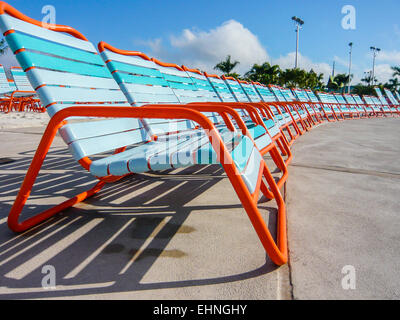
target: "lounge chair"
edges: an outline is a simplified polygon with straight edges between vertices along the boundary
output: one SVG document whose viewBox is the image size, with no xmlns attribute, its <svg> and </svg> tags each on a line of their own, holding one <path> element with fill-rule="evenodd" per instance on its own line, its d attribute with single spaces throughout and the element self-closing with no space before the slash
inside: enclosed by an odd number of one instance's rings
<svg viewBox="0 0 400 320">
<path fill-rule="evenodd" d="M 0 66 L 0 100 L 1 110 L 6 113 L 13 111 L 22 111 L 29 105 L 34 104 L 34 102 L 31 98 L 32 94 L 31 90 L 28 95 L 23 88 L 22 90 L 21 87 L 17 87 L 15 82 L 12 80 L 7 78 L 4 68 L 1 64 Z M 17 67 L 12 67 L 10 72 L 14 75 L 17 71 Z"/>
<path fill-rule="evenodd" d="M 345 115 L 347 114 L 350 119 L 356 119 L 361 117 L 359 112 L 355 106 L 351 104 L 347 103 L 347 102 L 343 96 L 342 94 L 336 93 L 333 95 L 339 105 L 340 108 L 343 114 Z"/>
<path fill-rule="evenodd" d="M 364 109 L 368 117 L 375 117 L 376 115 L 372 107 L 367 105 L 361 98 L 360 96 L 356 94 L 353 94 L 351 95 L 359 107 L 365 108 Z"/>
<path fill-rule="evenodd" d="M 313 104 L 311 100 L 307 94 L 303 89 L 293 88 L 292 91 L 298 101 L 302 103 L 309 116 L 314 124 L 323 122 L 323 119 L 318 109 Z"/>
<path fill-rule="evenodd" d="M 400 100 L 400 96 L 399 92 L 396 91 L 395 94 L 395 99 L 397 100 L 397 104 Z"/>
<path fill-rule="evenodd" d="M 393 116 L 393 114 L 387 102 L 383 99 L 381 100 L 379 96 L 378 97 L 374 96 L 372 96 L 372 100 L 377 107 L 382 111 L 384 116 Z"/>
<path fill-rule="evenodd" d="M 368 114 L 366 110 L 362 105 L 358 105 L 354 98 L 351 94 L 343 94 L 343 97 L 346 101 L 350 108 L 354 108 L 357 110 L 360 117 L 361 118 L 367 118 L 368 116 Z"/>
<path fill-rule="evenodd" d="M 294 107 L 293 105 L 289 106 L 288 106 L 287 102 L 288 102 L 278 86 L 273 85 L 269 85 L 268 87 L 275 96 L 276 100 L 277 100 L 276 104 L 281 108 L 282 113 L 288 113 L 291 117 L 293 121 L 294 124 L 296 124 L 295 128 L 301 136 L 302 135 L 307 131 L 307 128 L 303 121 L 303 120 L 299 113 Z"/>
<path fill-rule="evenodd" d="M 391 91 L 386 88 L 384 89 L 385 93 L 385 94 L 388 98 L 391 104 L 390 109 L 391 107 L 392 112 L 393 112 L 396 114 L 400 114 L 400 100 L 396 100 L 396 99 L 393 95 Z M 397 94 L 398 96 L 398 93 Z"/>
<path fill-rule="evenodd" d="M 228 77 L 221 78 L 224 80 L 231 93 L 239 103 L 244 103 L 259 109 L 263 124 L 270 134 L 275 143 L 277 144 L 284 155 L 289 155 L 285 162 L 287 164 L 291 163 L 292 155 L 289 147 L 289 143 L 284 134 L 282 123 L 274 115 L 268 104 L 264 103 L 261 96 L 257 92 L 252 84 L 246 81 L 238 80 Z"/>
<path fill-rule="evenodd" d="M 19 67 L 13 66 L 10 70 L 13 78 L 16 89 L 10 94 L 9 109 L 14 108 L 18 111 L 25 111 L 26 108 L 36 111 L 39 109 L 39 101 L 34 90 L 30 84 L 28 79 L 24 71 Z"/>
<path fill-rule="evenodd" d="M 288 88 L 279 87 L 279 89 L 286 100 L 288 105 L 292 106 L 295 110 L 296 109 L 302 120 L 305 125 L 305 129 L 308 131 L 315 124 L 311 116 L 307 111 L 304 105 L 304 104 L 297 100 L 297 99 L 290 89 Z"/>
<path fill-rule="evenodd" d="M 311 89 L 304 89 L 304 93 L 308 96 L 310 102 L 315 110 L 318 114 L 318 115 L 321 120 L 321 121 L 325 121 L 326 118 L 323 111 L 322 105 L 319 100 L 317 96 L 315 94 Z"/>
<path fill-rule="evenodd" d="M 216 113 L 206 112 L 207 108 L 212 110 L 219 106 L 228 107 L 228 103 L 222 103 L 206 77 L 199 71 L 181 67 L 177 65 L 148 58 L 144 53 L 128 51 L 115 48 L 105 42 L 101 42 L 98 47 L 102 57 L 129 102 L 133 106 L 141 106 L 144 102 L 160 104 L 173 103 L 186 104 L 190 103 L 189 107 L 203 112 L 214 124 L 218 128 L 225 130 L 224 119 Z M 271 139 L 275 139 L 273 135 L 269 135 L 263 126 L 254 122 L 247 115 L 241 114 L 243 119 L 249 118 L 247 127 L 262 155 L 269 152 L 278 167 L 284 173 L 277 186 L 281 187 L 288 177 L 288 171 Z M 172 131 L 178 139 L 190 135 L 198 136 L 195 124 L 185 122 L 177 123 L 163 123 L 147 121 L 147 126 L 158 139 L 171 139 Z M 188 148 L 193 148 L 190 144 L 187 148 L 180 148 L 177 157 L 184 158 Z M 173 161 L 171 157 L 167 156 L 170 150 L 165 150 L 159 157 L 165 157 L 167 161 Z M 136 75 L 126 79 L 126 73 Z M 151 165 L 153 160 L 149 158 L 147 162 Z M 151 73 L 152 77 L 148 77 Z M 231 128 L 235 130 L 239 128 Z"/>
<path fill-rule="evenodd" d="M 259 106 L 266 109 L 261 109 L 262 111 L 264 110 L 269 114 L 263 113 L 263 121 L 266 127 L 272 129 L 273 134 L 273 138 L 279 146 L 282 151 L 286 151 L 288 153 L 288 157 L 285 164 L 289 164 L 291 162 L 292 156 L 289 146 L 289 143 L 285 136 L 283 131 L 287 124 L 284 124 L 278 119 L 275 116 L 269 105 L 264 102 L 261 95 L 257 91 L 254 84 L 244 81 L 238 80 L 237 82 L 239 83 L 246 95 L 249 102 L 254 106 Z M 229 86 L 230 81 L 225 80 Z"/>
<path fill-rule="evenodd" d="M 10 87 L 10 83 L 5 73 L 4 67 L 0 64 L 0 105 L 1 111 L 8 111 L 8 108 L 9 96 L 14 90 Z"/>
<path fill-rule="evenodd" d="M 279 148 L 283 156 L 287 156 L 284 164 L 288 165 L 292 159 L 292 154 L 290 150 L 289 143 L 285 136 L 280 122 L 275 117 L 268 105 L 264 103 L 251 84 L 244 81 L 239 81 L 230 77 L 223 77 L 221 78 L 215 75 L 203 74 L 207 77 L 210 84 L 220 98 L 222 104 L 234 107 L 234 108 L 246 106 L 247 109 L 250 107 L 257 111 L 253 113 L 255 118 L 253 121 L 262 125 Z M 246 111 L 251 113 L 251 109 Z M 194 73 L 192 76 L 196 76 Z"/>
<path fill-rule="evenodd" d="M 300 129 L 298 128 L 296 123 L 288 112 L 284 109 L 282 110 L 278 104 L 276 104 L 277 101 L 275 96 L 268 87 L 260 83 L 252 82 L 254 88 L 259 95 L 261 99 L 264 103 L 269 108 L 271 115 L 275 119 L 275 121 L 279 122 L 282 133 L 286 131 L 289 136 L 288 143 L 292 145 L 299 135 Z M 294 135 L 290 127 L 293 127 L 295 131 Z"/>
<path fill-rule="evenodd" d="M 367 110 L 371 110 L 372 109 L 375 116 L 378 117 L 382 117 L 384 116 L 384 112 L 383 111 L 380 107 L 376 106 L 372 96 L 368 95 L 363 95 L 362 97 L 365 103 Z"/>
<path fill-rule="evenodd" d="M 95 48 L 81 33 L 70 27 L 52 25 L 50 30 L 43 28 L 42 23 L 26 16 L 4 2 L 0 2 L 0 28 L 20 64 L 51 118 L 42 138 L 17 197 L 9 215 L 8 224 L 11 229 L 17 232 L 27 230 L 57 213 L 82 201 L 100 191 L 106 183 L 118 181 L 124 176 L 137 172 L 149 171 L 144 153 L 161 151 L 166 145 L 166 141 L 158 141 L 152 138 L 144 123 L 149 119 L 183 120 L 196 123 L 203 129 L 197 137 L 189 137 L 186 142 L 200 146 L 191 159 L 201 160 L 203 154 L 213 154 L 205 157 L 210 163 L 210 158 L 221 164 L 250 219 L 267 253 L 276 264 L 281 265 L 287 263 L 286 222 L 285 204 L 272 176 L 240 116 L 233 109 L 220 107 L 212 110 L 228 118 L 227 114 L 236 121 L 241 131 L 229 131 L 230 124 L 226 123 L 228 129 L 222 134 L 205 115 L 198 111 L 181 105 L 173 104 L 159 106 L 151 104 L 138 108 L 130 106 Z M 59 132 L 77 161 L 99 180 L 93 188 L 74 197 L 23 222 L 18 221 L 44 160 L 57 132 Z M 273 239 L 257 206 L 260 192 L 265 195 L 272 193 L 278 205 L 277 228 L 277 244 Z M 90 156 L 113 152 L 116 153 L 91 161 Z M 128 78 L 135 75 L 123 73 Z M 183 164 L 189 167 L 194 162 Z M 224 142 L 229 142 L 230 150 Z M 199 139 L 205 143 L 199 144 Z M 92 119 L 100 118 L 97 122 Z"/>
<path fill-rule="evenodd" d="M 325 119 L 329 122 L 344 120 L 344 118 L 340 111 L 331 99 L 327 93 L 321 92 L 316 92 L 317 97 L 319 98 L 319 102 L 321 105 L 321 111 L 323 112 Z"/>
<path fill-rule="evenodd" d="M 375 100 L 378 105 L 380 105 L 386 115 L 390 114 L 390 115 L 394 116 L 394 114 L 391 109 L 388 102 L 384 96 L 383 96 L 382 92 L 379 87 L 375 87 L 375 91 L 377 95 L 377 100 Z"/>
</svg>

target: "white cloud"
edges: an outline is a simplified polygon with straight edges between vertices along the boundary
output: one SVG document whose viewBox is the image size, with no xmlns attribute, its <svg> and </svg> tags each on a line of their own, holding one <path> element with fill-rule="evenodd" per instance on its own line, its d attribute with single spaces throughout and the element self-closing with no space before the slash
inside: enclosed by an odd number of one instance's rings
<svg viewBox="0 0 400 320">
<path fill-rule="evenodd" d="M 382 50 L 377 56 L 377 61 L 385 62 L 390 63 L 394 65 L 399 65 L 400 63 L 400 51 L 395 50 L 391 51 L 386 51 Z"/>
<path fill-rule="evenodd" d="M 334 61 L 335 61 L 337 65 L 347 68 L 348 68 L 349 64 L 349 60 L 346 60 L 341 58 L 337 56 L 334 56 Z M 354 68 L 354 63 L 353 66 Z"/>
<path fill-rule="evenodd" d="M 230 20 L 215 28 L 208 31 L 195 30 L 184 29 L 179 36 L 172 35 L 169 39 L 167 46 L 163 44 L 161 39 L 157 39 L 146 42 L 151 51 L 151 55 L 167 62 L 172 62 L 178 64 L 184 64 L 190 67 L 194 67 L 213 72 L 213 68 L 216 64 L 225 59 L 227 55 L 231 55 L 233 61 L 236 60 L 241 63 L 232 71 L 243 74 L 249 70 L 254 63 L 262 63 L 270 59 L 266 50 L 262 45 L 256 35 L 246 28 L 240 23 L 234 20 Z"/>
<path fill-rule="evenodd" d="M 393 71 L 390 64 L 379 64 L 375 66 L 375 78 L 377 78 L 378 83 L 383 83 L 388 82 L 389 79 L 393 78 Z"/>
</svg>

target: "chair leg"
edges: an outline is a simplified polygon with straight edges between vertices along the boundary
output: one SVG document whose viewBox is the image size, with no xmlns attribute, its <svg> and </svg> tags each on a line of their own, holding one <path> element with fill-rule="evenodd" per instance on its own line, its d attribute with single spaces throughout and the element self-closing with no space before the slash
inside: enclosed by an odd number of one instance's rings
<svg viewBox="0 0 400 320">
<path fill-rule="evenodd" d="M 277 167 L 282 173 L 282 175 L 279 179 L 277 183 L 278 189 L 281 189 L 283 185 L 286 181 L 288 177 L 288 169 L 286 164 L 276 146 L 273 142 L 268 147 L 264 149 L 260 152 L 262 156 L 263 156 L 268 153 L 269 153 L 273 161 Z M 265 196 L 269 199 L 272 200 L 274 196 L 273 193 L 269 193 Z M 273 141 L 276 142 L 275 138 Z"/>
<path fill-rule="evenodd" d="M 278 206 L 277 221 L 277 244 L 273 239 L 255 203 L 254 213 L 252 212 L 248 214 L 251 221 L 266 251 L 273 262 L 277 265 L 282 265 L 286 263 L 288 259 L 287 242 L 286 212 L 286 207 L 282 196 L 279 190 L 275 184 L 272 176 L 267 167 L 265 166 L 263 171 L 263 175 L 265 178 L 271 189 L 274 194 L 274 198 Z M 261 188 L 261 192 L 265 195 L 266 184 L 262 181 Z"/>
<path fill-rule="evenodd" d="M 293 156 L 286 138 L 281 131 L 280 134 L 279 134 L 273 139 L 276 143 L 278 147 L 281 152 L 282 156 L 287 156 L 286 160 L 284 160 L 286 166 L 289 165 L 292 160 Z"/>
<path fill-rule="evenodd" d="M 19 218 L 27 200 L 29 198 L 32 188 L 56 134 L 61 124 L 57 126 L 48 126 L 45 131 L 23 182 L 16 199 L 12 207 L 8 217 L 8 224 L 10 229 L 16 232 L 22 232 L 46 220 L 61 211 L 87 199 L 99 191 L 104 187 L 105 183 L 104 181 L 100 181 L 92 188 L 56 206 L 38 214 L 22 222 L 19 222 Z"/>
<path fill-rule="evenodd" d="M 263 160 L 260 168 L 259 181 L 256 192 L 251 194 L 245 186 L 241 178 L 233 173 L 226 170 L 228 176 L 257 234 L 265 250 L 272 261 L 279 266 L 287 263 L 288 259 L 287 239 L 286 216 L 286 207 L 282 196 L 274 179 Z M 257 206 L 259 191 L 265 196 L 272 193 L 278 207 L 277 218 L 277 241 L 274 240 L 264 220 L 260 211 Z M 265 177 L 266 183 L 261 179 Z M 268 185 L 271 190 L 270 192 L 267 186 Z"/>
<path fill-rule="evenodd" d="M 293 158 L 293 155 L 286 138 L 283 134 L 282 132 L 280 138 L 282 145 L 286 152 L 287 157 L 285 161 L 286 166 L 288 166 L 291 162 Z"/>
<path fill-rule="evenodd" d="M 11 210 L 8 217 L 8 225 L 11 230 L 15 232 L 22 232 L 31 228 L 35 226 L 48 219 L 56 214 L 81 202 L 92 196 L 101 190 L 104 186 L 106 182 L 99 181 L 95 186 L 88 190 L 79 194 L 76 196 L 61 203 L 30 218 L 22 222 L 18 221 L 21 213 L 28 197 L 25 197 L 22 192 L 24 186 L 21 187 L 20 192 L 17 197 Z M 28 193 L 32 190 L 30 189 Z"/>
<path fill-rule="evenodd" d="M 294 129 L 296 134 L 295 135 L 293 134 L 291 129 L 290 127 L 292 124 L 293 123 L 290 123 L 283 128 L 286 129 L 291 139 L 289 143 L 290 147 L 299 136 L 299 134 L 297 130 L 296 129 L 295 124 L 293 124 L 293 126 Z"/>
<path fill-rule="evenodd" d="M 285 148 L 283 147 L 281 139 L 273 139 L 275 143 L 276 143 L 278 147 L 281 152 L 282 156 L 287 156 L 287 153 Z"/>
</svg>

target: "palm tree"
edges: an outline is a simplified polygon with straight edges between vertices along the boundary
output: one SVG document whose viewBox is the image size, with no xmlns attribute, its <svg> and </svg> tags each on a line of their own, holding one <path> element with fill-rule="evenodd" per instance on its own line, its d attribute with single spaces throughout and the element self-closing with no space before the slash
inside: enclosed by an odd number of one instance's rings
<svg viewBox="0 0 400 320">
<path fill-rule="evenodd" d="M 323 81 L 324 76 L 321 72 L 319 75 L 312 69 L 308 72 L 307 76 L 305 86 L 304 88 L 315 89 L 323 89 L 324 86 Z"/>
<path fill-rule="evenodd" d="M 287 69 L 281 73 L 281 84 L 287 87 L 291 88 L 296 87 L 303 88 L 306 86 L 306 82 L 308 73 L 304 70 L 298 68 L 294 68 L 292 69 Z"/>
<path fill-rule="evenodd" d="M 400 67 L 392 67 L 390 68 L 394 71 L 393 76 L 394 77 L 400 76 Z"/>
<path fill-rule="evenodd" d="M 388 85 L 386 86 L 390 88 L 388 89 L 391 89 L 395 91 L 397 91 L 398 86 L 399 88 L 400 82 L 398 78 L 392 78 L 394 79 L 390 79 Z"/>
<path fill-rule="evenodd" d="M 253 65 L 252 69 L 245 74 L 245 78 L 252 81 L 262 83 L 266 85 L 271 84 L 278 84 L 279 80 L 280 73 L 281 71 L 278 65 L 275 65 L 271 66 L 271 64 L 267 62 L 266 62 L 261 65 L 255 64 Z"/>
<path fill-rule="evenodd" d="M 241 62 L 237 61 L 232 62 L 231 60 L 231 56 L 229 54 L 225 60 L 217 64 L 214 68 L 216 70 L 220 70 L 226 76 L 231 76 L 238 77 L 240 76 L 236 73 L 231 73 L 231 71 Z"/>
<path fill-rule="evenodd" d="M 373 87 L 369 85 L 367 86 L 360 83 L 355 86 L 354 87 L 352 91 L 353 94 L 362 95 L 374 95 L 376 94 L 374 89 Z"/>
<path fill-rule="evenodd" d="M 360 80 L 363 82 L 364 82 L 370 86 L 371 84 L 372 83 L 377 81 L 377 79 L 375 76 L 373 80 L 372 78 L 372 75 L 371 75 L 367 73 L 365 76 L 366 77 Z"/>
<path fill-rule="evenodd" d="M 351 78 L 349 75 L 343 74 L 339 74 L 334 77 L 334 78 L 331 76 L 327 85 L 328 88 L 334 90 L 343 90 L 345 87 L 349 82 Z"/>
</svg>

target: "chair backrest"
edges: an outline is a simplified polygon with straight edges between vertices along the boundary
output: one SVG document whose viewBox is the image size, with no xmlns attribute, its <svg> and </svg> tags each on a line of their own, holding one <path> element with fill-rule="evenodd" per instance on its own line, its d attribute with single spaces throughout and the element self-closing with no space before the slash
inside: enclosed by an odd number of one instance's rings
<svg viewBox="0 0 400 320">
<path fill-rule="evenodd" d="M 303 102 L 309 102 L 310 100 L 310 99 L 307 95 L 307 93 L 303 90 L 295 88 L 293 88 L 292 91 L 298 101 Z"/>
<path fill-rule="evenodd" d="M 281 87 L 279 88 L 282 94 L 287 102 L 292 102 L 296 101 L 296 97 L 293 94 L 289 88 L 283 88 Z"/>
<path fill-rule="evenodd" d="M 0 67 L 0 94 L 10 93 L 10 92 L 14 91 L 13 88 L 10 87 L 10 84 L 6 75 L 4 67 L 1 64 Z"/>
<path fill-rule="evenodd" d="M 202 92 L 200 92 L 190 76 L 179 66 L 175 64 L 165 63 L 153 58 L 152 61 L 153 61 L 163 77 L 166 81 L 169 87 L 178 99 L 179 103 L 189 103 L 194 101 L 199 102 L 204 101 L 203 99 Z"/>
<path fill-rule="evenodd" d="M 359 95 L 355 94 L 352 94 L 352 96 L 354 99 L 357 105 L 362 106 L 360 105 L 365 105 L 365 104 Z"/>
<path fill-rule="evenodd" d="M 261 102 L 262 102 L 261 96 L 259 95 L 252 84 L 246 81 L 238 81 L 241 86 L 243 89 L 249 101 L 254 103 Z"/>
<path fill-rule="evenodd" d="M 363 98 L 366 104 L 372 106 L 374 105 L 374 101 L 373 101 L 371 96 L 367 95 L 363 95 Z"/>
<path fill-rule="evenodd" d="M 391 91 L 386 88 L 384 90 L 386 95 L 389 99 L 392 105 L 397 105 L 395 106 L 399 105 L 399 103 L 400 99 L 398 102 L 396 99 L 393 95 Z"/>
<path fill-rule="evenodd" d="M 14 82 L 18 91 L 34 91 L 34 89 L 30 83 L 26 74 L 22 69 L 21 67 L 11 67 L 11 74 L 14 80 Z"/>
<path fill-rule="evenodd" d="M 371 96 L 371 98 L 373 102 L 376 106 L 381 106 L 383 105 L 381 101 L 380 101 L 378 97 L 374 96 Z"/>
<path fill-rule="evenodd" d="M 381 89 L 379 87 L 375 87 L 375 91 L 382 105 L 388 105 L 388 103 L 386 99 L 383 95 Z"/>
<path fill-rule="evenodd" d="M 329 103 L 330 103 L 336 106 L 338 105 L 338 102 L 334 94 L 330 93 L 329 94 L 328 92 L 327 97 L 329 101 Z"/>
<path fill-rule="evenodd" d="M 329 104 L 331 103 L 331 101 L 328 94 L 323 92 L 316 92 L 317 97 L 319 98 L 320 102 L 324 103 Z"/>
<path fill-rule="evenodd" d="M 334 96 L 339 104 L 345 106 L 347 105 L 347 103 L 344 97 L 342 96 L 344 95 L 338 94 L 334 94 Z"/>
<path fill-rule="evenodd" d="M 237 102 L 251 102 L 247 96 L 243 88 L 239 82 L 238 81 L 238 80 L 232 77 L 227 77 L 223 76 L 222 78 L 225 82 L 233 95 L 235 98 Z"/>
<path fill-rule="evenodd" d="M 175 64 L 165 63 L 153 58 L 152 60 L 156 63 L 158 69 L 166 80 L 169 86 L 177 97 L 180 103 L 211 102 L 221 102 L 218 96 L 206 77 L 198 69 L 190 69 L 184 66 L 181 67 Z M 205 115 L 215 124 L 223 124 L 223 119 L 219 114 L 214 112 L 201 112 Z M 186 122 L 189 123 L 191 128 L 195 127 L 195 124 L 191 122 Z"/>
<path fill-rule="evenodd" d="M 179 67 L 174 65 L 172 68 L 162 67 L 158 65 L 143 53 L 135 51 L 128 51 L 117 49 L 106 43 L 102 42 L 99 45 L 100 53 L 108 68 L 130 104 L 134 107 L 139 107 L 148 104 L 179 104 L 187 98 L 187 94 L 185 95 L 180 92 L 188 87 L 195 88 L 188 75 L 182 77 L 183 70 Z M 182 130 L 186 130 L 196 127 L 191 121 L 172 121 L 160 119 L 148 119 L 142 121 L 152 135 L 159 135 Z"/>
<path fill-rule="evenodd" d="M 212 84 L 210 79 L 203 73 L 196 69 L 192 69 L 182 66 L 182 68 L 186 73 L 192 80 L 195 85 L 196 89 L 196 97 L 193 97 L 189 102 L 225 102 L 222 97 L 225 97 L 226 94 L 220 95 Z M 203 112 L 206 116 L 214 122 L 214 124 L 223 124 L 224 122 L 223 118 L 217 113 L 213 112 Z M 227 91 L 231 98 L 230 99 L 236 102 L 232 94 L 226 86 Z M 242 111 L 237 112 L 244 117 L 248 116 Z M 221 87 L 220 85 L 217 87 Z"/>
<path fill-rule="evenodd" d="M 397 100 L 397 102 L 400 101 L 400 96 L 399 92 L 396 91 L 395 93 L 395 97 Z"/>
<path fill-rule="evenodd" d="M 154 62 L 144 54 L 139 52 L 134 52 L 124 51 L 114 48 L 106 44 L 104 48 L 99 43 L 100 53 L 108 68 L 111 73 L 129 102 L 133 106 L 141 106 L 147 104 L 175 104 L 181 103 L 166 81 Z M 115 50 L 115 52 L 110 50 Z"/>
<path fill-rule="evenodd" d="M 311 102 L 315 103 L 319 103 L 320 102 L 319 100 L 313 91 L 309 89 L 305 89 L 304 91 L 308 96 L 311 101 Z"/>
<path fill-rule="evenodd" d="M 253 85 L 255 89 L 258 93 L 261 98 L 261 100 L 267 104 L 269 103 L 267 102 L 277 102 L 277 99 L 270 89 L 266 86 L 260 83 L 254 83 L 253 81 Z M 273 105 L 269 104 L 272 114 L 274 122 L 278 122 L 276 118 L 277 117 L 279 116 L 279 112 L 277 109 L 276 105 Z M 286 110 L 281 110 L 281 112 L 286 113 Z"/>
<path fill-rule="evenodd" d="M 124 105 L 129 106 L 124 96 L 94 46 L 79 32 L 69 27 L 61 26 L 54 26 L 50 29 L 44 28 L 41 22 L 28 18 L 10 6 L 2 4 L 0 15 L 0 28 L 23 70 L 27 75 L 30 82 L 50 116 L 62 109 L 83 104 L 87 107 L 93 105 Z M 139 142 L 148 141 L 149 137 L 138 119 L 112 119 L 96 121 L 86 118 L 68 119 L 68 123 L 60 129 L 61 135 L 77 160 L 99 153 L 107 152 Z"/>
<path fill-rule="evenodd" d="M 279 87 L 274 85 L 269 85 L 269 87 L 275 96 L 277 101 L 280 102 L 286 102 L 286 100 L 281 91 Z"/>
<path fill-rule="evenodd" d="M 147 104 L 182 104 L 194 102 L 219 102 L 221 101 L 206 77 L 197 70 L 184 68 L 174 64 L 165 63 L 153 58 L 151 59 L 141 52 L 121 50 L 113 47 L 107 43 L 101 42 L 99 48 L 102 57 L 123 92 L 132 106 L 137 107 Z M 159 135 L 194 129 L 196 124 L 188 120 L 176 120 L 148 119 L 142 121 L 153 135 Z M 223 121 L 221 117 L 215 113 L 204 113 L 215 123 L 219 123 Z"/>
<path fill-rule="evenodd" d="M 347 103 L 348 104 L 353 105 L 357 105 L 357 104 L 354 98 L 351 94 L 344 94 L 343 96 Z"/>
<path fill-rule="evenodd" d="M 311 105 L 312 100 L 309 96 L 306 89 L 301 89 L 293 88 L 292 91 L 293 94 L 296 98 L 296 100 L 302 102 L 302 104 L 306 107 L 308 111 L 314 114 L 316 111 L 316 109 L 312 108 Z M 319 100 L 315 97 L 317 101 Z M 317 106 L 314 107 L 318 108 Z M 310 90 L 309 90 L 307 91 L 312 91 Z"/>
<path fill-rule="evenodd" d="M 205 74 L 200 71 L 196 69 L 192 69 L 185 67 L 187 66 L 182 66 L 182 68 L 191 79 L 195 85 L 197 93 L 198 100 L 192 99 L 190 102 L 202 102 L 200 101 L 209 102 L 221 102 L 221 99 Z"/>
<path fill-rule="evenodd" d="M 338 105 L 338 101 L 336 100 L 335 96 L 329 93 L 321 92 L 317 92 L 317 95 L 322 103 L 326 104 L 330 104 L 336 106 Z"/>
<path fill-rule="evenodd" d="M 235 97 L 232 93 L 225 81 L 218 76 L 219 75 L 205 73 L 205 75 L 221 101 L 224 102 L 237 102 L 236 98 Z"/>
<path fill-rule="evenodd" d="M 256 90 L 264 102 L 276 102 L 277 100 L 275 96 L 268 87 L 260 83 L 254 83 L 253 81 L 253 85 Z"/>
</svg>

